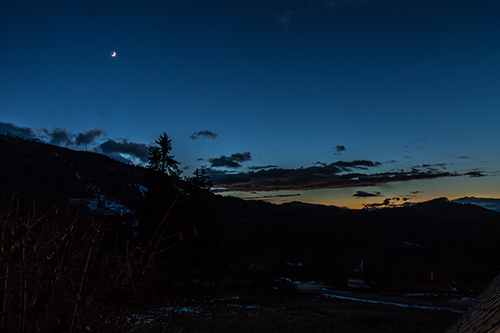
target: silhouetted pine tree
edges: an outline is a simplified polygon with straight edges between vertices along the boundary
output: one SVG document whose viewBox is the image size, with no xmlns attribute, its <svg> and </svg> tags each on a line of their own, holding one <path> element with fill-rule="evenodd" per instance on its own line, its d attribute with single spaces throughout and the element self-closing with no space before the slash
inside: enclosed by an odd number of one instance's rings
<svg viewBox="0 0 500 333">
<path fill-rule="evenodd" d="M 214 185 L 206 174 L 205 170 L 197 168 L 193 173 L 192 177 L 188 177 L 188 181 L 193 185 L 198 188 L 204 190 L 210 190 L 210 188 Z"/>
<path fill-rule="evenodd" d="M 149 151 L 150 155 L 148 158 L 148 168 L 161 173 L 178 178 L 181 172 L 178 167 L 179 163 L 174 157 L 171 153 L 172 148 L 171 141 L 166 133 L 164 133 L 154 142 L 156 143 L 149 147 Z"/>
</svg>

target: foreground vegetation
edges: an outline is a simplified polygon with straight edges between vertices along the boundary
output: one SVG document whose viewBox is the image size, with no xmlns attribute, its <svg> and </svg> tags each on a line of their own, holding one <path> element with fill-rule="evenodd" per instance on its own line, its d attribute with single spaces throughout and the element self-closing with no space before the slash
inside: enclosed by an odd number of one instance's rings
<svg viewBox="0 0 500 333">
<path fill-rule="evenodd" d="M 174 305 L 182 288 L 181 277 L 173 272 L 175 266 L 166 260 L 168 252 L 183 241 L 176 234 L 167 236 L 161 232 L 163 223 L 158 226 L 157 231 L 147 242 L 128 247 L 122 253 L 105 241 L 108 231 L 103 223 L 69 207 L 64 211 L 56 205 L 46 212 L 38 214 L 36 205 L 28 216 L 21 214 L 18 201 L 12 200 L 0 214 L 1 247 L 0 252 L 0 331 L 5 332 L 133 332 L 148 324 L 138 313 L 149 305 L 151 299 L 161 299 L 162 303 Z"/>
<path fill-rule="evenodd" d="M 106 236 L 109 232 L 101 222 L 75 209 L 59 210 L 57 206 L 39 215 L 36 205 L 28 216 L 20 214 L 18 201 L 12 200 L 0 215 L 1 248 L 0 257 L 0 297 L 1 305 L 0 330 L 27 332 L 78 332 L 82 331 L 103 332 L 375 332 L 441 332 L 457 318 L 458 314 L 446 311 L 416 309 L 331 299 L 292 291 L 277 292 L 268 287 L 223 286 L 210 287 L 189 283 L 205 264 L 193 270 L 183 270 L 169 254 L 176 256 L 186 234 L 193 234 L 192 228 L 175 233 L 165 233 L 164 225 L 160 223 L 148 242 L 126 247 L 124 252 L 112 246 Z"/>
</svg>

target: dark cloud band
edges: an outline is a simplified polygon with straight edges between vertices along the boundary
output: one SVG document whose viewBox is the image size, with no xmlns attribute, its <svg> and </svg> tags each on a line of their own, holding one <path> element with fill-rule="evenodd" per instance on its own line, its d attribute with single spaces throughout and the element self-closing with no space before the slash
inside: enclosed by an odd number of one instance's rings
<svg viewBox="0 0 500 333">
<path fill-rule="evenodd" d="M 94 144 L 93 150 L 123 162 L 132 163 L 139 161 L 142 163 L 147 163 L 149 154 L 148 145 L 131 142 L 125 139 L 115 140 L 108 139 L 107 141 L 97 144 L 97 139 L 101 137 L 106 137 L 106 133 L 102 128 L 98 127 L 83 133 L 79 133 L 75 135 L 63 128 L 46 129 L 44 128 L 33 129 L 28 127 L 21 127 L 11 123 L 0 122 L 0 133 L 8 134 L 28 139 L 32 139 L 37 137 L 37 132 L 40 133 L 42 139 L 52 144 L 62 146 L 73 148 L 87 147 Z"/>
<path fill-rule="evenodd" d="M 247 168 L 250 170 L 261 170 L 274 168 L 278 168 L 280 166 L 274 165 L 268 165 L 266 166 L 251 166 Z"/>
<path fill-rule="evenodd" d="M 32 139 L 37 137 L 36 131 L 43 134 L 41 136 L 46 140 L 52 144 L 69 147 L 84 146 L 94 143 L 94 142 L 98 137 L 107 135 L 103 129 L 99 127 L 84 133 L 79 133 L 75 135 L 63 128 L 45 129 L 46 128 L 34 129 L 27 127 L 21 127 L 11 123 L 0 122 L 0 133 L 4 133 L 28 139 Z"/>
<path fill-rule="evenodd" d="M 368 173 L 351 172 L 355 170 L 364 170 L 379 166 L 379 162 L 360 160 L 349 162 L 341 161 L 329 164 L 312 166 L 307 168 L 291 169 L 276 168 L 268 170 L 253 171 L 236 173 L 207 169 L 207 173 L 215 185 L 215 189 L 221 191 L 256 191 L 303 190 L 325 189 L 349 187 L 371 186 L 385 183 L 446 177 L 462 176 L 462 174 L 452 173 L 444 171 L 438 171 L 434 169 L 421 171 L 414 170 L 410 171 L 398 171 L 378 173 Z"/>
<path fill-rule="evenodd" d="M 354 195 L 353 193 L 353 197 L 361 198 L 368 197 L 377 197 L 381 196 L 381 193 L 377 191 L 375 192 L 357 191 Z"/>
<path fill-rule="evenodd" d="M 27 139 L 31 139 L 36 137 L 35 133 L 31 128 L 18 126 L 12 123 L 10 123 L 0 122 L 0 133 L 5 134 L 16 136 Z"/>
</svg>

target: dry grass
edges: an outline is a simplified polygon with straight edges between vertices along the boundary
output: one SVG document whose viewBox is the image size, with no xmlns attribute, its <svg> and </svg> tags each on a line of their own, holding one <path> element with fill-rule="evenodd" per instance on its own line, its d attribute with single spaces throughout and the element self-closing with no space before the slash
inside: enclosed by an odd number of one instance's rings
<svg viewBox="0 0 500 333">
<path fill-rule="evenodd" d="M 39 215 L 35 205 L 29 214 L 22 214 L 19 210 L 19 204 L 12 199 L 0 216 L 0 332 L 78 332 L 82 331 L 103 332 L 132 332 L 148 325 L 142 316 L 137 315 L 140 309 L 144 308 L 149 296 L 154 292 L 154 287 L 166 280 L 173 269 L 167 263 L 159 261 L 158 253 L 168 251 L 168 248 L 159 248 L 159 244 L 166 241 L 173 247 L 181 241 L 176 235 L 165 236 L 158 233 L 142 248 L 138 246 L 119 256 L 102 242 L 106 231 L 101 224 L 90 218 L 81 218 L 77 212 L 70 218 L 55 207 Z M 163 302 L 168 303 L 167 293 L 177 290 L 163 283 L 165 289 Z M 163 330 L 169 329 L 167 324 Z"/>
</svg>

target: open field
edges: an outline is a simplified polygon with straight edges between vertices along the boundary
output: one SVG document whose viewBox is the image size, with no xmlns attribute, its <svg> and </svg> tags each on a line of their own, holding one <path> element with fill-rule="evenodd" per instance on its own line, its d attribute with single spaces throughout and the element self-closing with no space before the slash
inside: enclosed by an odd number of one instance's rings
<svg viewBox="0 0 500 333">
<path fill-rule="evenodd" d="M 166 320 L 173 319 L 168 328 L 167 332 L 232 332 L 236 333 L 259 332 L 314 332 L 323 333 L 360 332 L 364 333 L 401 332 L 442 332 L 458 318 L 459 313 L 443 310 L 435 310 L 401 307 L 391 305 L 366 303 L 335 299 L 316 295 L 294 292 L 296 291 L 278 293 L 271 290 L 257 289 L 236 289 L 212 292 L 204 295 L 198 295 L 176 308 L 159 308 L 148 313 L 148 318 L 159 317 L 149 326 L 144 328 L 141 332 L 157 332 L 167 327 Z M 163 317 L 163 313 L 168 314 L 167 318 Z"/>
</svg>

